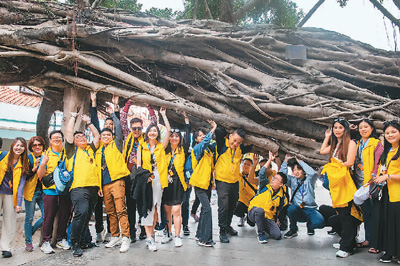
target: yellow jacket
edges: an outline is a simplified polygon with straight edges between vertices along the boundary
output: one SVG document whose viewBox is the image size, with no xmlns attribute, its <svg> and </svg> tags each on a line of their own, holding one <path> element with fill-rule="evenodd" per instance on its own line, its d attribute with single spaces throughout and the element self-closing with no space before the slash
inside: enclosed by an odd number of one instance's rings
<svg viewBox="0 0 400 266">
<path fill-rule="evenodd" d="M 38 177 L 37 172 L 33 177 L 28 180 L 26 180 L 23 193 L 24 198 L 28 201 L 32 201 L 33 195 L 34 195 L 38 180 Z M 32 156 L 33 160 L 33 166 L 35 165 L 37 160 L 34 154 L 33 153 L 29 154 Z"/>
<path fill-rule="evenodd" d="M 184 172 L 185 157 L 185 153 L 183 149 L 183 147 L 180 147 L 175 150 L 174 155 L 172 155 L 172 158 L 174 158 L 173 164 L 176 171 L 178 175 L 180 181 L 185 191 L 187 190 L 187 185 L 185 181 Z M 169 154 L 166 154 L 166 160 L 168 164 L 171 160 L 171 153 L 167 153 Z"/>
<path fill-rule="evenodd" d="M 129 175 L 130 171 L 128 170 L 127 166 L 124 162 L 122 153 L 118 149 L 113 139 L 104 149 L 105 161 L 112 181 L 114 181 L 125 177 Z M 103 156 L 102 149 L 105 145 L 103 143 L 96 152 L 95 156 L 97 168 L 97 173 L 101 181 L 102 175 L 102 158 Z"/>
<path fill-rule="evenodd" d="M 242 175 L 241 179 L 239 181 L 239 201 L 248 206 L 250 201 L 255 195 L 256 194 L 252 188 L 244 181 L 244 179 L 245 177 L 247 181 L 248 179 L 247 175 L 242 173 L 241 175 Z M 254 187 L 253 188 L 257 189 L 257 186 L 253 184 L 250 184 Z"/>
<path fill-rule="evenodd" d="M 124 156 L 123 156 L 125 163 L 127 163 L 129 159 L 130 153 L 131 155 L 132 150 L 134 147 L 134 140 L 132 132 L 127 136 L 127 137 L 125 141 L 124 148 Z M 144 143 L 144 140 L 142 134 L 138 139 L 138 146 Z"/>
<path fill-rule="evenodd" d="M 22 171 L 22 165 L 21 158 L 20 158 L 17 163 L 13 170 L 13 181 L 12 185 L 13 195 L 13 199 L 14 207 L 16 207 L 18 202 L 17 195 L 19 184 L 21 179 Z M 8 153 L 4 158 L 4 159 L 0 161 L 0 185 L 2 182 L 4 177 L 7 170 L 8 157 L 10 153 Z"/>
<path fill-rule="evenodd" d="M 154 152 L 156 159 L 157 166 L 160 178 L 161 185 L 162 189 L 168 186 L 168 166 L 165 151 L 163 146 L 162 143 L 158 142 Z M 141 153 L 142 161 L 142 169 L 146 169 L 152 173 L 151 157 L 151 153 L 148 147 L 147 142 L 143 142 L 139 147 L 141 149 L 142 155 Z"/>
<path fill-rule="evenodd" d="M 210 185 L 210 181 L 212 173 L 214 166 L 213 154 L 212 153 L 209 149 L 206 149 L 203 156 L 202 157 L 199 162 L 197 161 L 193 150 L 191 156 L 193 172 L 190 178 L 189 184 L 196 187 L 206 190 L 208 189 Z"/>
<path fill-rule="evenodd" d="M 386 173 L 390 175 L 399 175 L 400 173 L 400 158 L 396 160 L 392 160 L 392 159 L 397 152 L 398 148 L 398 146 L 396 149 L 389 151 L 386 161 L 387 172 Z M 397 180 L 391 179 L 387 181 L 389 200 L 391 202 L 399 202 L 400 200 L 400 180 Z M 381 172 L 380 168 L 382 167 L 380 165 L 378 172 L 379 173 Z"/>
<path fill-rule="evenodd" d="M 282 188 L 280 188 L 278 192 L 273 196 L 273 190 L 270 185 L 268 183 L 267 188 L 264 192 L 258 194 L 250 201 L 248 210 L 250 211 L 253 207 L 256 207 L 261 208 L 264 210 L 266 219 L 275 219 L 275 217 L 280 206 L 282 208 L 288 204 L 288 201 L 286 197 Z"/>
<path fill-rule="evenodd" d="M 374 153 L 377 146 L 380 141 L 379 139 L 373 138 L 369 138 L 369 140 L 367 146 L 363 149 L 362 154 L 363 163 L 364 171 L 364 184 L 365 184 L 372 178 L 372 174 L 374 169 L 375 160 L 375 156 Z M 357 150 L 359 149 L 360 145 L 360 141 L 357 141 Z M 355 167 L 359 167 L 357 166 L 355 165 Z"/>
<path fill-rule="evenodd" d="M 225 144 L 227 149 L 224 153 L 220 155 L 217 152 L 217 161 L 215 165 L 215 179 L 221 181 L 228 183 L 235 183 L 239 181 L 241 177 L 240 176 L 240 164 L 242 156 L 242 152 L 240 147 L 235 149 L 234 151 L 229 147 L 229 143 L 226 137 Z"/>
<path fill-rule="evenodd" d="M 339 207 L 343 207 L 348 206 L 348 203 L 353 200 L 354 194 L 357 190 L 353 180 L 350 175 L 348 168 L 341 163 L 336 159 L 332 158 L 330 163 L 326 164 L 321 172 L 322 174 L 327 173 L 329 181 L 329 187 L 332 200 L 332 207 L 336 208 Z"/>
</svg>

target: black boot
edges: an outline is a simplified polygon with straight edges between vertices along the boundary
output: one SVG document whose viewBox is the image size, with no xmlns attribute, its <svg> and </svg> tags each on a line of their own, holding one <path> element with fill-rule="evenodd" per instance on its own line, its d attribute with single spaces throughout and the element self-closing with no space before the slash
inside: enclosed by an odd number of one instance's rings
<svg viewBox="0 0 400 266">
<path fill-rule="evenodd" d="M 83 251 L 80 246 L 79 244 L 74 244 L 73 246 L 72 244 L 73 256 L 75 257 L 79 257 L 83 255 Z"/>
<path fill-rule="evenodd" d="M 220 236 L 219 236 L 221 243 L 228 243 L 230 242 L 228 237 L 227 234 L 227 230 L 224 228 L 220 228 Z"/>
</svg>

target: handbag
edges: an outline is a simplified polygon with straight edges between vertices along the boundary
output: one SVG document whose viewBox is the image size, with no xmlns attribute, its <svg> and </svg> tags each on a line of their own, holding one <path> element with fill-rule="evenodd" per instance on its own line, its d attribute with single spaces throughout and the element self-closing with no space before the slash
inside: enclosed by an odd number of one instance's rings
<svg viewBox="0 0 400 266">
<path fill-rule="evenodd" d="M 371 183 L 369 181 L 368 183 L 364 185 L 357 189 L 357 190 L 354 195 L 353 200 L 355 204 L 360 206 L 361 205 L 370 197 L 370 187 Z"/>
<path fill-rule="evenodd" d="M 48 188 L 55 184 L 53 174 L 53 172 L 45 176 L 41 179 L 42 184 L 47 188 Z"/>
</svg>

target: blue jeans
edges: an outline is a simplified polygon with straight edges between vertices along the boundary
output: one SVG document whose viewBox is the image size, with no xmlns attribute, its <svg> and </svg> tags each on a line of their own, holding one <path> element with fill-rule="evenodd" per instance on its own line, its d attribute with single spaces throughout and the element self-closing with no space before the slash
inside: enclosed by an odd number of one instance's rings
<svg viewBox="0 0 400 266">
<path fill-rule="evenodd" d="M 25 240 L 26 244 L 28 244 L 32 243 L 32 236 L 42 225 L 44 218 L 44 206 L 42 194 L 42 191 L 38 190 L 40 191 L 35 191 L 35 192 L 31 201 L 24 200 L 25 202 L 25 210 L 26 210 L 24 227 L 25 235 Z M 41 217 L 36 221 L 34 225 L 31 224 L 33 224 L 33 220 L 35 213 L 35 207 L 36 203 L 38 205 L 41 212 Z"/>
<path fill-rule="evenodd" d="M 369 242 L 370 242 L 371 234 L 371 229 L 372 211 L 372 201 L 369 199 L 367 199 L 361 206 L 362 211 L 363 215 L 363 219 L 365 232 L 365 240 Z"/>
<path fill-rule="evenodd" d="M 199 221 L 196 233 L 196 237 L 198 238 L 200 242 L 209 242 L 213 241 L 212 230 L 212 211 L 210 203 L 210 200 L 208 196 L 209 195 L 209 191 L 211 191 L 211 185 L 210 185 L 208 190 L 206 190 L 196 187 L 194 188 L 196 196 L 200 199 L 201 209 Z"/>
<path fill-rule="evenodd" d="M 306 208 L 308 207 L 301 208 L 297 205 L 295 204 L 291 204 L 288 209 L 287 214 L 289 218 L 290 222 L 290 229 L 296 231 L 298 230 L 297 223 L 298 222 L 307 222 L 307 228 L 312 230 L 316 229 L 320 229 L 324 227 L 324 219 L 320 212 L 318 212 L 317 208 Z"/>
</svg>

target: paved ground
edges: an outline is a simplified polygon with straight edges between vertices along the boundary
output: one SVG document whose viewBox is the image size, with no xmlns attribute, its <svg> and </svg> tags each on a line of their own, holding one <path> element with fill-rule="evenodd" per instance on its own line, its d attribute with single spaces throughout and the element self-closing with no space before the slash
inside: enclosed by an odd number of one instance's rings
<svg viewBox="0 0 400 266">
<path fill-rule="evenodd" d="M 96 266 L 103 265 L 193 265 L 249 265 L 316 265 L 320 266 L 327 265 L 382 265 L 378 261 L 380 255 L 369 254 L 366 248 L 357 250 L 355 254 L 345 259 L 335 258 L 336 249 L 331 246 L 339 241 L 339 237 L 327 235 L 327 229 L 317 230 L 314 236 L 307 236 L 305 224 L 300 224 L 299 236 L 292 239 L 285 239 L 278 241 L 271 239 L 268 243 L 263 245 L 259 244 L 256 238 L 255 229 L 248 226 L 241 228 L 235 226 L 239 218 L 234 217 L 233 226 L 240 232 L 238 237 L 230 237 L 231 243 L 227 244 L 221 244 L 218 239 L 217 216 L 217 206 L 213 204 L 214 232 L 214 240 L 218 243 L 212 248 L 199 247 L 194 239 L 194 232 L 197 225 L 191 218 L 189 225 L 192 232 L 189 237 L 183 237 L 183 247 L 175 248 L 172 242 L 163 246 L 160 242 L 161 236 L 156 237 L 158 252 L 150 253 L 145 247 L 145 241 L 139 241 L 132 245 L 128 253 L 120 254 L 118 248 L 106 249 L 103 244 L 98 247 L 85 251 L 81 258 L 73 258 L 71 251 L 62 251 L 56 250 L 55 254 L 48 255 L 42 254 L 36 243 L 34 252 L 26 253 L 22 247 L 13 251 L 13 257 L 9 259 L 0 259 L 0 265 L 81 265 Z M 329 194 L 321 187 L 317 187 L 317 200 L 319 204 L 329 203 Z M 91 229 L 95 228 L 92 223 Z"/>
</svg>

